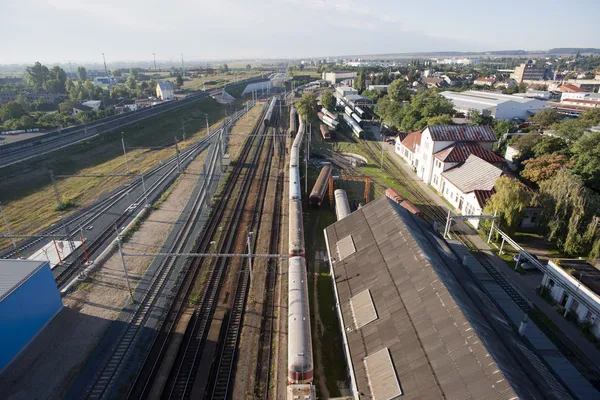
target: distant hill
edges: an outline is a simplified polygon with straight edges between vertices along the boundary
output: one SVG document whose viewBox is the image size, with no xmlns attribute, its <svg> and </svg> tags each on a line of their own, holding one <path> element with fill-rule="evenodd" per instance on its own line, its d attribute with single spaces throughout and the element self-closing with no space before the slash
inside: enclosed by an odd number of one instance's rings
<svg viewBox="0 0 600 400">
<path fill-rule="evenodd" d="M 575 54 L 579 51 L 581 53 L 583 53 L 600 54 L 600 49 L 596 48 L 555 48 L 548 50 L 548 53 L 563 54 Z"/>
</svg>

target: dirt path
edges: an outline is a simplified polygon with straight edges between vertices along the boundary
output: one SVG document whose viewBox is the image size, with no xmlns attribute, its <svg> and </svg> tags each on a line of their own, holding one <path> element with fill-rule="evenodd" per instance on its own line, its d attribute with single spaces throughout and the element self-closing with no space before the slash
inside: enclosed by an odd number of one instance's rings
<svg viewBox="0 0 600 400">
<path fill-rule="evenodd" d="M 0 378 L 0 391 L 3 399 L 53 399 L 62 397 L 72 382 L 83 367 L 111 322 L 117 317 L 127 298 L 128 292 L 119 254 L 113 254 L 89 280 L 79 285 L 76 291 L 62 298 L 65 308 L 50 324 L 22 355 Z M 201 172 L 205 156 L 205 152 L 194 160 L 175 184 L 169 196 L 156 210 L 152 211 L 140 227 L 124 245 L 125 252 L 153 252 L 158 250 L 171 230 L 185 206 Z M 151 257 L 126 257 L 126 265 L 133 284 L 137 283 L 151 261 Z"/>
</svg>

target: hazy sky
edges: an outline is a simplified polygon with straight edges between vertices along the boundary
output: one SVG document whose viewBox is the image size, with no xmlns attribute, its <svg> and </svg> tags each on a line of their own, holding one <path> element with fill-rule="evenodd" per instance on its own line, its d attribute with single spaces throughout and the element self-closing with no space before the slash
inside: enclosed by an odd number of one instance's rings
<svg viewBox="0 0 600 400">
<path fill-rule="evenodd" d="M 514 49 L 534 50 L 555 47 L 600 47 L 600 0 L 504 0 L 496 3 L 483 0 L 361 0 L 93 0 L 0 0 L 0 64 L 40 61 L 47 63 L 60 62 L 101 62 L 101 52 L 106 53 L 107 61 L 151 60 L 154 51 L 158 60 L 179 60 L 182 52 L 186 60 L 241 58 L 266 58 L 432 51 L 472 51 Z"/>
</svg>

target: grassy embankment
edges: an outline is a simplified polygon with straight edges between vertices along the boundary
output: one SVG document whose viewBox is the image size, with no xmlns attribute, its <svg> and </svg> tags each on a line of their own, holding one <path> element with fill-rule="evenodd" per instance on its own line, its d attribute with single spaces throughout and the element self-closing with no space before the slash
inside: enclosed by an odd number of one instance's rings
<svg viewBox="0 0 600 400">
<path fill-rule="evenodd" d="M 192 104 L 88 141 L 80 143 L 28 162 L 2 169 L 0 181 L 0 199 L 13 232 L 20 234 L 31 234 L 57 221 L 59 215 L 66 215 L 85 205 L 89 204 L 103 194 L 131 180 L 131 177 L 87 178 L 70 177 L 58 179 L 58 188 L 64 202 L 72 205 L 68 210 L 58 211 L 48 171 L 52 170 L 58 175 L 115 174 L 126 172 L 120 137 L 123 131 L 127 147 L 153 147 L 170 146 L 163 149 L 130 149 L 128 153 L 129 167 L 134 173 L 141 169 L 145 171 L 174 154 L 174 137 L 182 139 L 182 118 L 184 122 L 187 139 L 179 143 L 180 151 L 196 141 L 206 133 L 206 113 L 210 124 L 217 124 L 227 113 L 231 114 L 234 108 L 241 108 L 241 101 L 229 106 L 219 104 L 210 98 L 200 100 Z M 230 92 L 235 97 L 239 96 L 244 88 L 236 88 Z M 6 240 L 0 240 L 0 248 L 7 247 L 10 242 Z"/>
</svg>

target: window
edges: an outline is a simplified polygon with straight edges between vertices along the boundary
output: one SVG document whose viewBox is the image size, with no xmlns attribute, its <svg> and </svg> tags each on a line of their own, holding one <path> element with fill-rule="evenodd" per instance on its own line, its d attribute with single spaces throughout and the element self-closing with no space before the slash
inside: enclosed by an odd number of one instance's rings
<svg viewBox="0 0 600 400">
<path fill-rule="evenodd" d="M 555 286 L 555 283 L 551 278 L 548 285 L 551 289 L 552 288 Z"/>
</svg>

